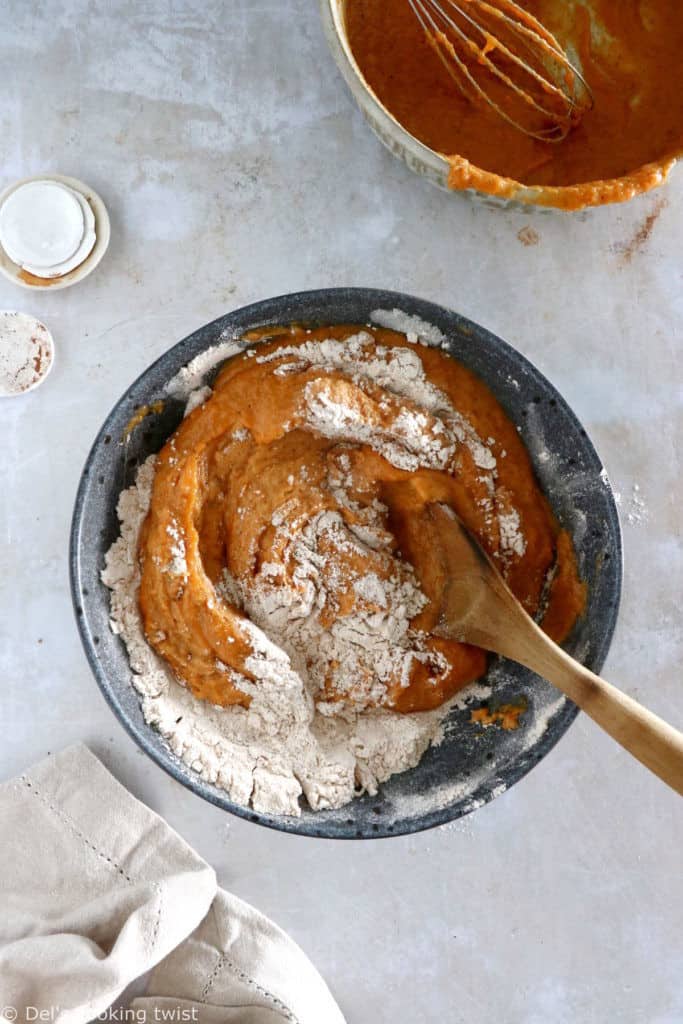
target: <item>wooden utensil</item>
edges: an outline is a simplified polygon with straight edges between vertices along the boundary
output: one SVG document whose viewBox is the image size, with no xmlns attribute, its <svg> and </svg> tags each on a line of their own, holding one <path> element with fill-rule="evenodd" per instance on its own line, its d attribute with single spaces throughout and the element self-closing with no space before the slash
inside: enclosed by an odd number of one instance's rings
<svg viewBox="0 0 683 1024">
<path fill-rule="evenodd" d="M 548 637 L 526 612 L 507 586 L 494 563 L 459 521 L 451 509 L 441 504 L 430 504 L 423 513 L 424 541 L 441 559 L 445 581 L 437 633 L 490 650 L 526 666 L 555 685 L 625 749 L 676 791 L 683 796 L 683 734 L 618 689 L 578 663 Z"/>
</svg>

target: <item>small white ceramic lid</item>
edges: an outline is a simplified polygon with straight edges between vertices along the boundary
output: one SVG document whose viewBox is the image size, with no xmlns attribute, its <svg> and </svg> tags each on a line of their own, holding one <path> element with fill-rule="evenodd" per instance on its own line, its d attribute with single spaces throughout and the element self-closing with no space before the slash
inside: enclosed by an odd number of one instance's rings
<svg viewBox="0 0 683 1024">
<path fill-rule="evenodd" d="M 54 363 L 54 343 L 51 333 L 43 323 L 31 315 L 15 311 L 0 311 L 0 397 L 15 397 L 37 388 L 46 378 Z"/>
<path fill-rule="evenodd" d="M 84 230 L 82 239 L 77 249 L 70 257 L 59 263 L 46 268 L 28 262 L 23 260 L 23 269 L 34 276 L 51 279 L 61 277 L 78 267 L 89 255 L 96 243 L 95 218 L 93 211 L 88 202 L 82 194 L 58 182 L 58 187 L 62 189 L 75 198 L 79 205 L 83 214 Z"/>
<path fill-rule="evenodd" d="M 81 244 L 85 231 L 83 211 L 73 191 L 57 183 L 43 180 L 28 183 L 18 188 L 7 197 L 0 207 L 0 243 L 14 261 L 24 266 L 30 265 L 35 268 L 50 268 L 67 260 L 75 254 Z"/>
</svg>

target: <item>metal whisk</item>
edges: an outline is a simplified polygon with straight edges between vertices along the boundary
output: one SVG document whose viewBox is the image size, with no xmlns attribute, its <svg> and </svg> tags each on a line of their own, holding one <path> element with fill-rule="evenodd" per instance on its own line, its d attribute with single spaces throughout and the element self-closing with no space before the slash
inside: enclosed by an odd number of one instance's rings
<svg viewBox="0 0 683 1024">
<path fill-rule="evenodd" d="M 582 75 L 555 37 L 543 24 L 512 0 L 408 0 L 429 41 L 463 94 L 474 100 L 481 100 L 506 121 L 524 134 L 545 142 L 561 142 L 593 104 L 591 91 Z"/>
</svg>

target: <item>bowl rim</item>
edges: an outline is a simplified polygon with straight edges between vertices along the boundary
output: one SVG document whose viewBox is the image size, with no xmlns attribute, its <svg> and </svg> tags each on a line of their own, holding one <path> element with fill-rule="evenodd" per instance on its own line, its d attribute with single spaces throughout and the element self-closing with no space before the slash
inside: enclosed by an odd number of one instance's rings
<svg viewBox="0 0 683 1024">
<path fill-rule="evenodd" d="M 304 302 L 331 303 L 345 295 L 367 300 L 371 295 L 372 309 L 410 309 L 426 320 L 440 312 L 511 358 L 545 391 L 551 392 L 562 412 L 580 432 L 586 452 L 600 468 L 603 463 L 575 413 L 549 380 L 525 356 L 494 333 L 445 306 L 400 292 L 355 287 L 323 289 L 290 293 L 251 303 L 231 311 L 204 325 L 173 345 L 143 370 L 113 406 L 99 430 L 87 456 L 78 485 L 70 531 L 69 560 L 70 591 L 79 635 L 91 670 L 106 701 L 130 737 L 165 772 L 201 798 L 241 818 L 281 832 L 319 838 L 350 839 L 388 838 L 420 832 L 456 819 L 491 801 L 498 795 L 484 784 L 467 795 L 468 807 L 455 801 L 417 818 L 403 818 L 399 824 L 386 829 L 373 824 L 372 829 L 330 833 L 315 825 L 317 811 L 298 818 L 264 813 L 233 802 L 223 790 L 204 781 L 173 754 L 160 733 L 142 719 L 140 726 L 129 717 L 98 657 L 97 642 L 89 628 L 81 571 L 81 531 L 93 464 L 112 429 L 111 421 L 123 410 L 141 384 L 173 355 L 182 358 L 167 380 L 198 353 L 215 344 L 229 321 L 234 321 L 242 334 L 250 328 L 245 325 L 284 322 L 276 313 L 280 306 L 294 307 Z M 601 474 L 608 498 L 610 539 L 613 545 L 611 602 L 604 614 L 602 633 L 586 666 L 599 673 L 609 651 L 618 618 L 623 579 L 623 546 L 621 528 L 613 493 L 603 467 Z M 580 710 L 566 697 L 527 757 L 521 757 L 506 769 L 506 789 L 518 782 L 558 743 Z M 195 351 L 191 345 L 199 335 L 210 335 L 210 341 Z M 138 701 L 139 697 L 129 676 L 126 682 Z"/>
<path fill-rule="evenodd" d="M 517 205 L 522 209 L 536 208 L 575 211 L 627 201 L 663 184 L 682 153 L 678 150 L 655 161 L 646 163 L 619 177 L 560 186 L 527 185 L 514 179 L 487 171 L 455 153 L 452 158 L 462 169 L 466 183 L 457 186 L 450 183 L 452 163 L 445 155 L 427 146 L 410 133 L 383 104 L 364 77 L 349 45 L 345 30 L 342 9 L 346 0 L 318 0 L 324 32 L 333 57 L 355 100 L 375 133 L 393 154 L 400 157 L 414 172 L 420 173 L 449 192 L 464 193 L 490 204 Z"/>
</svg>

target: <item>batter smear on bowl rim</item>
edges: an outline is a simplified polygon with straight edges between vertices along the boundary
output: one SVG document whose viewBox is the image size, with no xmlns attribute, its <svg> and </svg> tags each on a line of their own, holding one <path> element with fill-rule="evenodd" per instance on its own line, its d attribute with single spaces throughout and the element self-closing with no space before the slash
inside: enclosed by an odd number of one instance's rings
<svg viewBox="0 0 683 1024">
<path fill-rule="evenodd" d="M 313 808 L 338 806 L 419 760 L 458 693 L 486 672 L 487 656 L 478 648 L 434 636 L 436 599 L 444 582 L 440 564 L 420 542 L 419 510 L 433 501 L 448 502 L 496 560 L 515 594 L 555 640 L 564 640 L 582 609 L 585 597 L 570 538 L 556 523 L 517 431 L 487 387 L 475 375 L 446 354 L 387 328 L 344 325 L 310 330 L 294 326 L 230 359 L 156 458 L 144 465 L 137 487 L 123 494 L 120 513 L 125 529 L 110 554 L 104 579 L 113 589 L 112 620 L 128 644 L 146 715 L 204 777 L 225 787 L 237 801 L 270 811 L 296 814 L 302 790 Z M 174 704 L 158 700 L 171 680 Z M 170 720 L 180 707 L 180 723 Z"/>
</svg>

